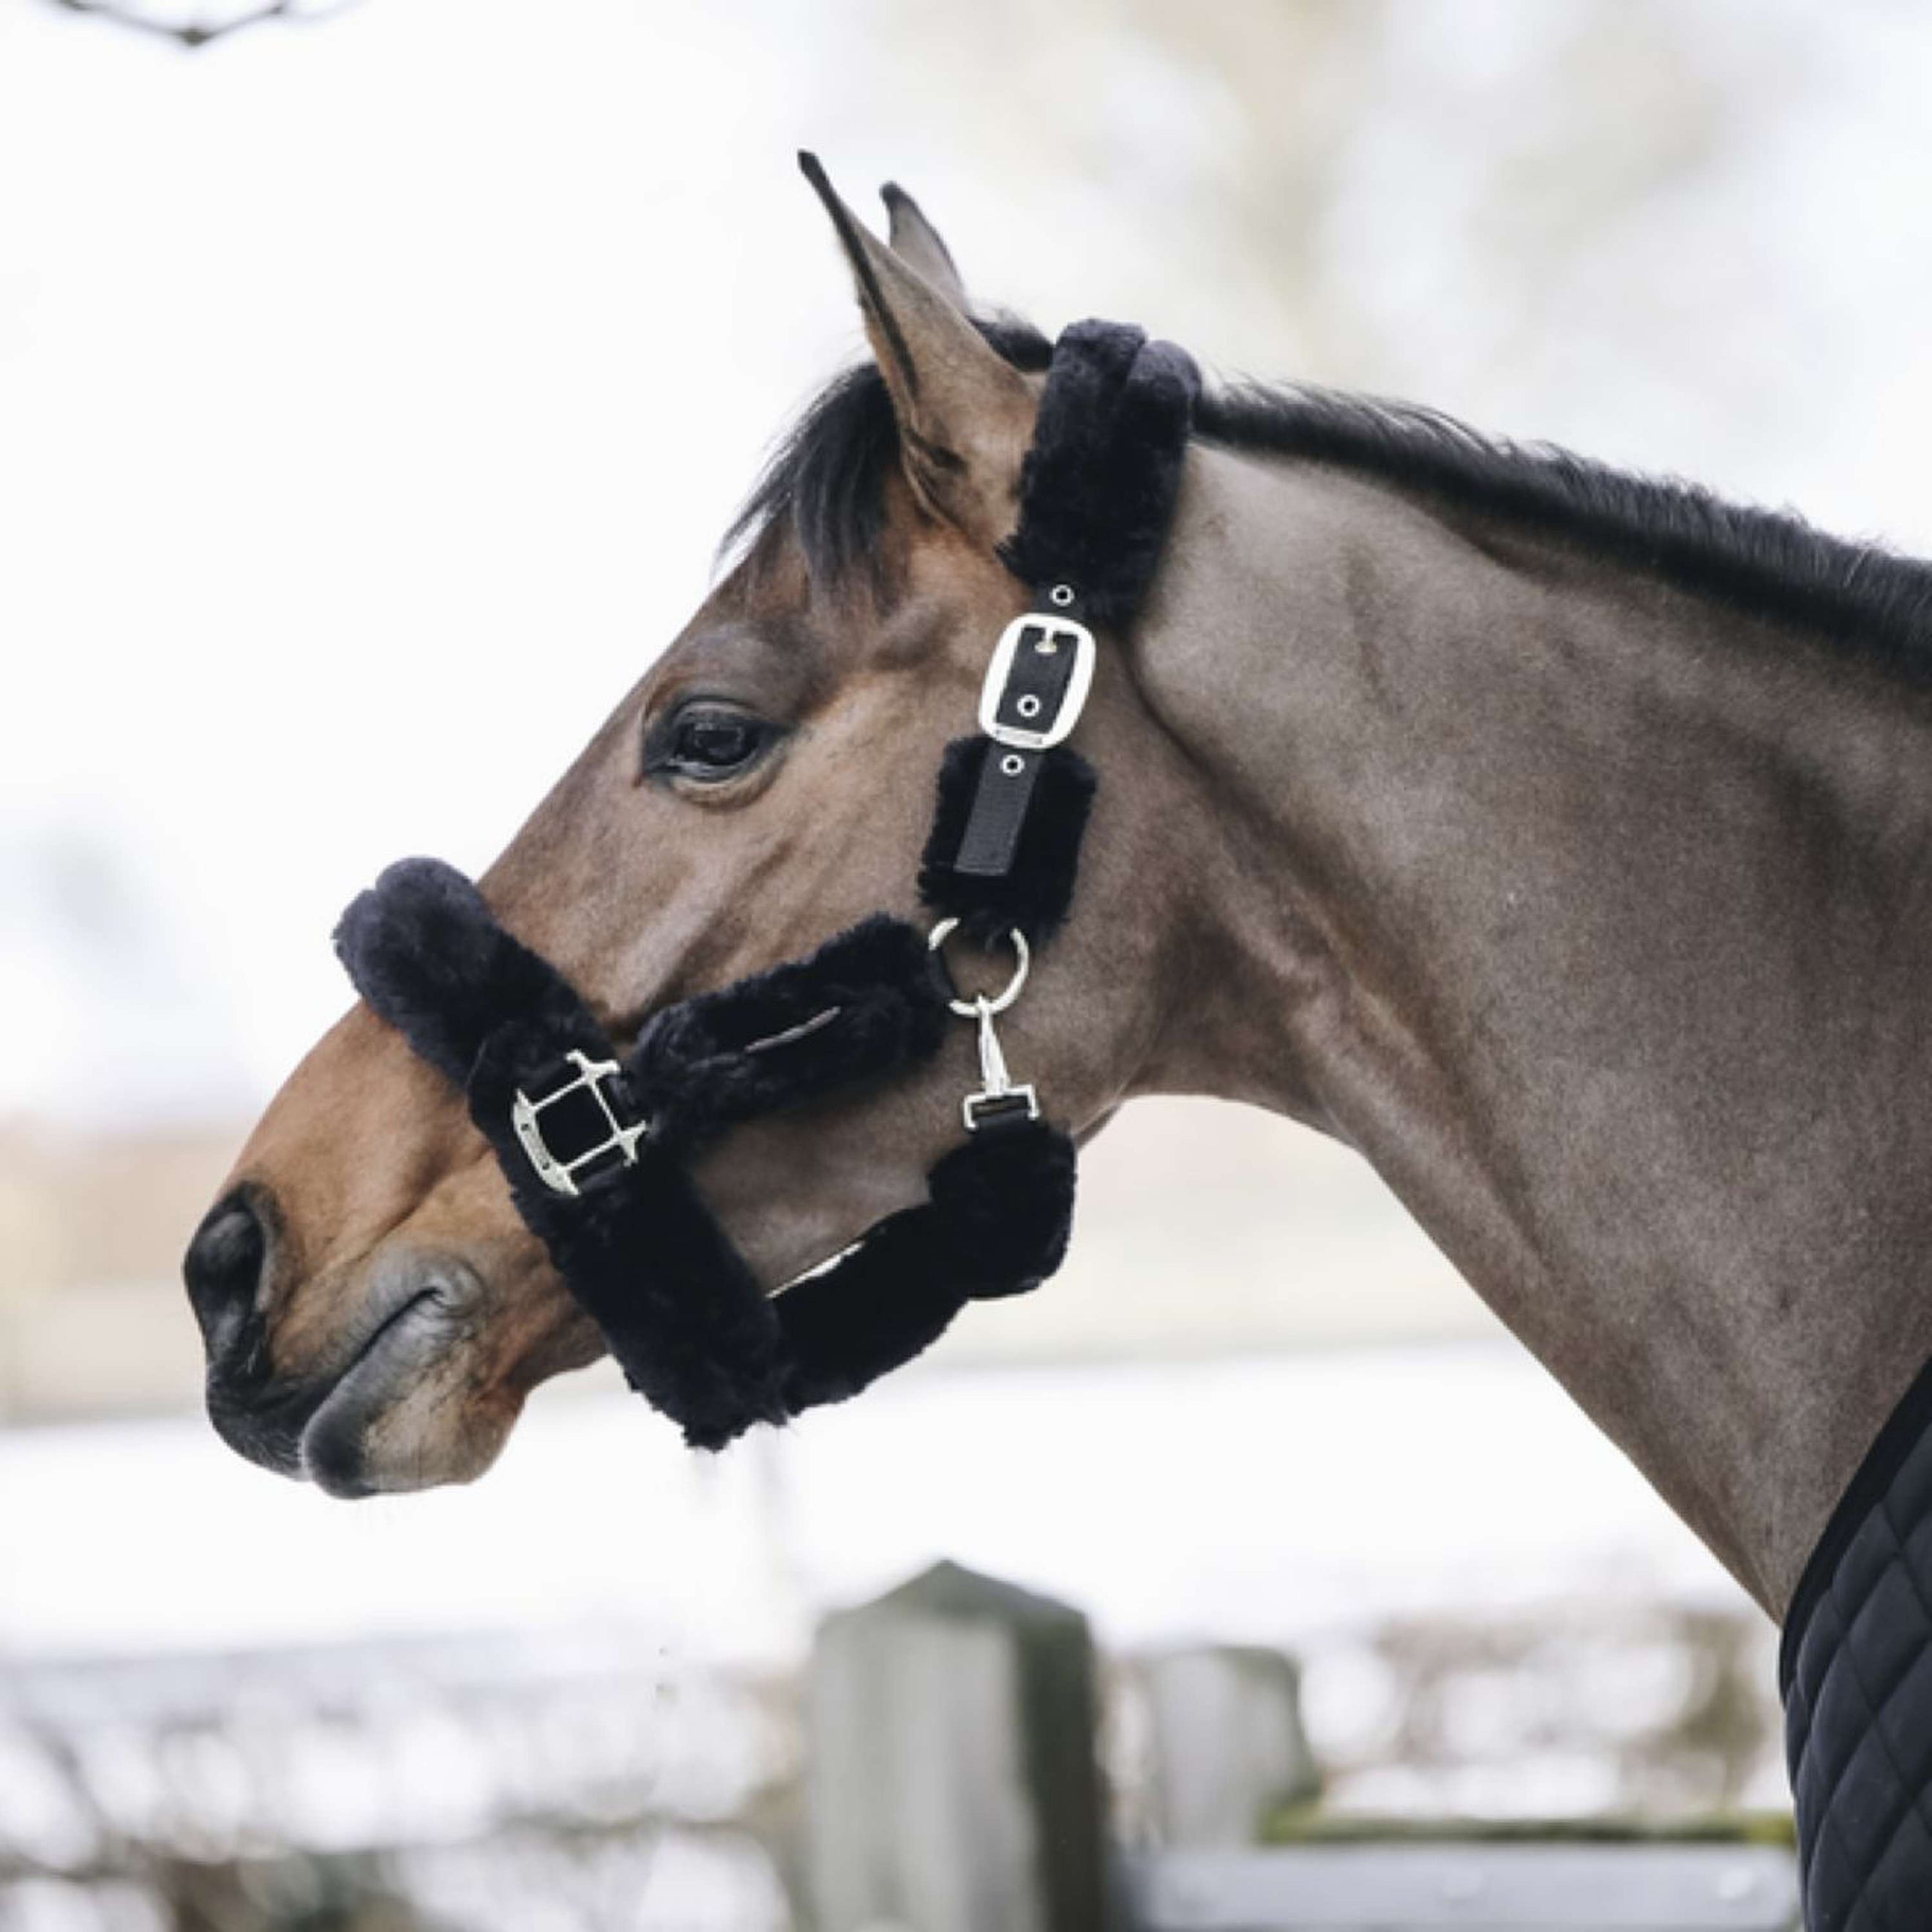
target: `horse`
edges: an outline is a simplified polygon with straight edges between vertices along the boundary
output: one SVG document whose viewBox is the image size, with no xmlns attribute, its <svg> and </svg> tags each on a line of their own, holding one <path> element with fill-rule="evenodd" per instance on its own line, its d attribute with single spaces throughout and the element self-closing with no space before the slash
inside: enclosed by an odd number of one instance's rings
<svg viewBox="0 0 1932 1932">
<path fill-rule="evenodd" d="M 1198 397 L 1157 568 L 1132 622 L 1107 638 L 1078 736 L 1101 781 L 1070 916 L 1004 1024 L 1004 1048 L 1078 1142 L 1139 1094 L 1202 1094 L 1277 1111 L 1359 1151 L 1494 1310 L 1774 1620 L 1825 1605 L 1842 1652 L 1872 1598 L 1921 1589 L 1911 1528 L 1881 1492 L 1912 1472 L 1932 1352 L 1932 568 L 1706 492 L 1491 438 L 1426 409 L 1292 386 L 1216 383 Z M 654 1012 L 774 968 L 883 908 L 910 917 L 934 770 L 980 693 L 993 643 L 1029 606 L 1006 562 L 1051 346 L 1024 323 L 976 317 L 948 248 L 914 200 L 890 185 L 882 242 L 816 173 L 872 352 L 809 404 L 752 490 L 713 587 L 481 881 L 490 914 L 564 974 L 612 1040 L 634 1040 Z M 536 1384 L 596 1358 L 604 1338 L 527 1225 L 459 1094 L 364 1004 L 312 1048 L 266 1111 L 186 1258 L 217 1426 L 242 1454 L 346 1496 L 470 1480 L 489 1467 Z M 749 1120 L 696 1155 L 691 1181 L 764 1292 L 777 1294 L 913 1202 L 958 1132 L 965 1030 L 917 1066 Z M 1928 1651 L 1919 1635 L 1901 1662 L 1788 1661 L 1794 1726 L 1808 1733 L 1856 1680 L 1908 1796 L 1865 1824 L 1932 1892 L 1931 1762 L 1899 1766 L 1898 1722 Z M 1867 1923 L 1816 1880 L 1868 1768 L 1854 1739 L 1833 1757 L 1805 1826 L 1814 1928 Z"/>
</svg>

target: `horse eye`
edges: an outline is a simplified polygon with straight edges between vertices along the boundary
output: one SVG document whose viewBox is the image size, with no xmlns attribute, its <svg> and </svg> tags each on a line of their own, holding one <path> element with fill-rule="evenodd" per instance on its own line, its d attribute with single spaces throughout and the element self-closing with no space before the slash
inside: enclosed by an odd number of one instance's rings
<svg viewBox="0 0 1932 1932">
<path fill-rule="evenodd" d="M 751 714 L 718 704 L 692 705 L 678 711 L 652 734 L 646 747 L 645 764 L 648 772 L 668 772 L 700 780 L 718 780 L 733 776 L 746 768 L 769 746 L 776 735 L 775 728 Z"/>
</svg>

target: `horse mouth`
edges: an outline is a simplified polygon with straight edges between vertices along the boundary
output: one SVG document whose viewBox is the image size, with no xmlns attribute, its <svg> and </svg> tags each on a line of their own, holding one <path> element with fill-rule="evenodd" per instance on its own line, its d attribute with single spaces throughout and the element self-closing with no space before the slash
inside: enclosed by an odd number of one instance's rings
<svg viewBox="0 0 1932 1932">
<path fill-rule="evenodd" d="M 210 1374 L 208 1408 L 219 1434 L 242 1456 L 276 1473 L 312 1480 L 328 1494 L 361 1497 L 392 1485 L 373 1480 L 368 1467 L 368 1434 L 458 1340 L 463 1330 L 459 1312 L 472 1298 L 466 1271 L 440 1258 L 412 1258 L 376 1288 L 368 1313 L 334 1366 L 280 1382 Z"/>
<path fill-rule="evenodd" d="M 370 1468 L 368 1436 L 385 1414 L 404 1398 L 431 1364 L 447 1352 L 456 1337 L 452 1283 L 439 1274 L 409 1294 L 380 1319 L 334 1378 L 323 1388 L 299 1432 L 296 1448 L 300 1472 L 328 1495 L 346 1498 L 362 1498 L 394 1484 L 375 1480 Z"/>
</svg>

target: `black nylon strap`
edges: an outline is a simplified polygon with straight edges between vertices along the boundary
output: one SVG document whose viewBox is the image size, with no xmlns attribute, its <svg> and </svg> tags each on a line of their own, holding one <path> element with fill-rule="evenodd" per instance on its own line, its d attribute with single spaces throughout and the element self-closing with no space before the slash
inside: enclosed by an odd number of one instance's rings
<svg viewBox="0 0 1932 1932">
<path fill-rule="evenodd" d="M 1000 878 L 1010 872 L 1045 754 L 995 745 L 990 747 L 981 768 L 967 824 L 953 866 L 957 872 L 974 877 Z"/>
</svg>

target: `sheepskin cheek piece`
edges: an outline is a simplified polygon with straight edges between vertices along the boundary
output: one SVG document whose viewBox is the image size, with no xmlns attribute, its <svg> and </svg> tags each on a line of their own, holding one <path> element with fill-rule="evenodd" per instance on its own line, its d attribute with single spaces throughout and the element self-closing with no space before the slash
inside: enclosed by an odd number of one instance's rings
<svg viewBox="0 0 1932 1932">
<path fill-rule="evenodd" d="M 433 860 L 395 864 L 344 914 L 336 949 L 364 999 L 458 1087 L 503 1168 L 518 1210 L 638 1390 L 700 1448 L 718 1448 L 749 1426 L 853 1395 L 935 1340 L 967 1301 L 1024 1292 L 1055 1270 L 1066 1247 L 1075 1187 L 1075 1149 L 1065 1133 L 1014 1110 L 992 1112 L 928 1172 L 926 1202 L 883 1219 L 836 1261 L 769 1299 L 695 1192 L 683 1165 L 692 1150 L 744 1121 L 878 1082 L 932 1056 L 946 1020 L 927 943 L 906 922 L 882 914 L 861 922 L 806 958 L 659 1010 L 597 1088 L 572 1094 L 574 1053 L 595 1063 L 620 1059 L 587 1004 L 560 973 L 502 928 L 466 878 Z M 1184 353 L 1122 326 L 1086 322 L 1066 331 L 1057 346 L 1022 483 L 1019 525 L 1000 554 L 1046 614 L 1112 627 L 1128 622 L 1152 578 L 1177 492 L 1199 377 Z M 980 736 L 947 748 L 918 884 L 923 904 L 984 946 L 1018 930 L 1040 946 L 1067 916 L 1096 778 L 1066 744 L 1040 752 L 1009 857 L 992 873 L 957 863 L 994 742 Z M 586 1108 L 596 1145 L 612 1119 L 639 1131 L 632 1162 L 607 1153 L 574 1170 L 576 1194 L 557 1192 L 542 1178 L 514 1124 L 517 1102 Z"/>
</svg>

